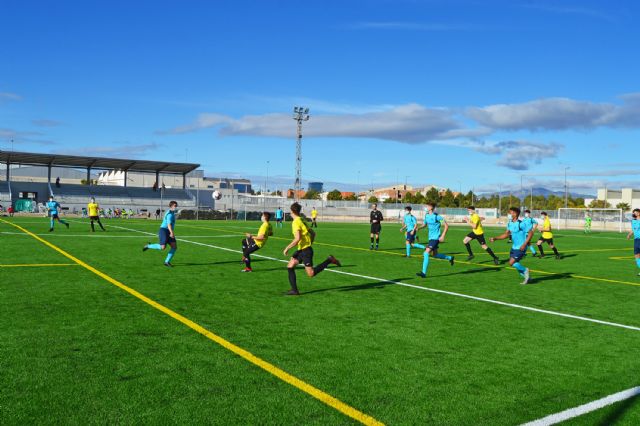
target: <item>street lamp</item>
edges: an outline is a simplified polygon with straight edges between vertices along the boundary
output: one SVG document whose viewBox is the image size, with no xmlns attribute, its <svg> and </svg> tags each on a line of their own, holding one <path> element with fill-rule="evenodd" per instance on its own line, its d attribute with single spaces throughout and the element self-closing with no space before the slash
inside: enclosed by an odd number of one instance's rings
<svg viewBox="0 0 640 426">
<path fill-rule="evenodd" d="M 302 124 L 304 121 L 308 121 L 310 117 L 309 112 L 309 108 L 295 106 L 293 110 L 293 118 L 297 123 L 297 130 L 296 153 L 296 166 L 295 189 L 294 188 L 295 194 L 294 198 L 297 202 L 299 199 L 299 194 L 301 190 L 301 169 L 302 155 L 301 151 L 302 133 Z"/>
</svg>

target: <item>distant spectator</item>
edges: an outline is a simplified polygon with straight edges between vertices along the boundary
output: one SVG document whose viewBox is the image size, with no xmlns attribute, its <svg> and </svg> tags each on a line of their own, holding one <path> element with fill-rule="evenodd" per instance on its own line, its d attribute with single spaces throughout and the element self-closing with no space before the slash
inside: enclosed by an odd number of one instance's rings
<svg viewBox="0 0 640 426">
<path fill-rule="evenodd" d="M 166 188 L 165 184 L 164 183 L 163 181 L 162 186 L 162 190 L 165 190 Z"/>
<path fill-rule="evenodd" d="M 155 181 L 152 188 L 153 188 L 153 190 L 155 193 L 158 189 L 158 185 L 157 181 Z"/>
<path fill-rule="evenodd" d="M 60 177 L 57 177 L 55 183 L 55 185 L 58 189 L 60 186 Z"/>
<path fill-rule="evenodd" d="M 13 206 L 9 206 L 7 210 L 8 213 L 10 217 L 13 217 L 14 215 L 14 210 Z"/>
<path fill-rule="evenodd" d="M 160 209 L 157 209 L 155 213 L 155 219 L 157 220 L 159 217 L 161 212 Z"/>
</svg>

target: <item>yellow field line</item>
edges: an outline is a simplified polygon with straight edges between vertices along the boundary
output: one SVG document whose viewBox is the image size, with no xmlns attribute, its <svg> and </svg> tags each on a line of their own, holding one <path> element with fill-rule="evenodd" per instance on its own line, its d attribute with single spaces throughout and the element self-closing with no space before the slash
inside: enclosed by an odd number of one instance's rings
<svg viewBox="0 0 640 426">
<path fill-rule="evenodd" d="M 346 404 L 334 397 L 290 374 L 268 362 L 263 360 L 244 349 L 226 340 L 185 317 L 164 306 L 91 266 L 60 248 L 22 227 L 13 223 L 0 219 L 1 221 L 17 228 L 86 269 L 105 280 L 183 324 L 251 363 L 259 367 L 283 381 L 295 387 L 340 412 L 366 425 L 384 425 L 374 418 Z"/>
<path fill-rule="evenodd" d="M 52 267 L 71 266 L 79 266 L 76 264 L 0 264 L 0 268 L 29 267 Z"/>
<path fill-rule="evenodd" d="M 569 277 L 573 278 L 580 279 L 613 283 L 636 286 L 640 286 L 640 283 L 609 279 L 569 274 Z M 314 245 L 321 245 L 339 248 L 369 252 L 370 250 L 365 248 L 355 247 L 334 244 L 314 242 Z M 497 268 L 504 268 L 504 266 L 489 264 L 483 264 L 465 261 L 460 261 L 456 259 L 455 263 L 477 266 Z M 377 250 L 374 252 L 378 253 L 405 257 L 405 254 L 382 250 Z M 183 225 L 180 226 L 195 228 L 215 230 L 221 232 L 224 230 L 216 228 L 203 226 Z M 551 272 L 533 269 L 529 271 L 547 275 L 555 275 L 559 272 Z M 224 232 L 240 234 L 244 235 L 245 233 L 237 231 L 230 231 L 225 228 Z M 622 249 L 604 249 L 601 251 L 622 251 Z M 280 237 L 269 237 L 274 239 L 288 240 L 288 239 Z M 413 255 L 410 257 L 422 257 L 422 255 Z"/>
</svg>

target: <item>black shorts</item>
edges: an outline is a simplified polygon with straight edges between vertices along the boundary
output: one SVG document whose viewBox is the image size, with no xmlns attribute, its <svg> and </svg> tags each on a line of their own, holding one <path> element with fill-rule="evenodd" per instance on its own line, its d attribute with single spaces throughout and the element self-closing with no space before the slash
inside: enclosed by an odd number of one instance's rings
<svg viewBox="0 0 640 426">
<path fill-rule="evenodd" d="M 408 243 L 412 244 L 414 243 L 416 238 L 416 234 L 412 232 L 406 232 L 405 238 Z"/>
<path fill-rule="evenodd" d="M 548 238 L 550 239 L 540 237 L 538 240 L 538 243 L 543 243 L 545 242 L 552 246 L 553 243 L 553 238 Z"/>
<path fill-rule="evenodd" d="M 90 216 L 90 218 L 89 216 L 90 220 L 95 221 L 93 220 L 98 221 L 100 220 L 99 217 L 99 216 Z"/>
<path fill-rule="evenodd" d="M 478 241 L 480 245 L 486 245 L 486 242 L 484 234 L 478 235 L 472 232 L 471 232 L 466 236 L 469 238 L 473 240 L 477 240 Z"/>
<path fill-rule="evenodd" d="M 381 230 L 381 224 L 379 223 L 372 223 L 371 226 L 371 231 L 369 231 L 373 234 L 379 234 Z"/>
<path fill-rule="evenodd" d="M 525 256 L 526 258 L 526 251 L 521 250 L 517 249 L 511 249 L 510 252 L 510 257 L 516 261 L 517 262 L 518 262 L 524 258 Z"/>
<path fill-rule="evenodd" d="M 439 239 L 435 239 L 433 240 L 429 240 L 428 243 L 427 247 L 431 249 L 431 251 L 436 252 L 437 252 L 439 245 L 440 241 Z"/>
<path fill-rule="evenodd" d="M 246 239 L 246 238 L 242 240 L 243 254 L 245 257 L 259 250 L 260 248 L 256 243 L 254 239 L 250 238 Z"/>
<path fill-rule="evenodd" d="M 177 243 L 175 237 L 171 237 L 169 229 L 165 228 L 160 228 L 158 235 L 159 237 L 159 241 L 160 245 L 165 245 L 165 246 L 171 243 Z"/>
<path fill-rule="evenodd" d="M 313 251 L 312 247 L 308 247 L 301 250 L 298 250 L 293 253 L 292 258 L 296 259 L 300 263 L 307 267 L 313 267 Z"/>
<path fill-rule="evenodd" d="M 58 219 L 59 221 L 59 215 L 57 214 L 53 214 L 49 216 L 52 218 L 50 219 Z"/>
<path fill-rule="evenodd" d="M 281 218 L 277 218 L 276 221 L 278 223 L 282 223 L 283 219 Z"/>
<path fill-rule="evenodd" d="M 634 239 L 634 255 L 639 255 L 640 253 L 640 239 Z"/>
</svg>

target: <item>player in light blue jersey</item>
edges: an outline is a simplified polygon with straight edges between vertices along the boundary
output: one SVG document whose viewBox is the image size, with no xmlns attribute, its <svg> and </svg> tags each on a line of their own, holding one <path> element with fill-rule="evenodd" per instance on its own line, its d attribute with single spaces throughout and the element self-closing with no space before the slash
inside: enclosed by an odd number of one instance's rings
<svg viewBox="0 0 640 426">
<path fill-rule="evenodd" d="M 50 227 L 49 232 L 54 232 L 54 226 L 55 220 L 69 228 L 69 223 L 59 218 L 61 207 L 59 203 L 55 201 L 53 196 L 50 196 L 48 201 L 46 205 L 49 217 L 50 217 Z"/>
<path fill-rule="evenodd" d="M 637 208 L 633 210 L 632 215 L 633 219 L 631 221 L 631 231 L 627 234 L 627 239 L 630 239 L 632 235 L 634 238 L 634 255 L 636 264 L 640 269 L 640 209 Z M 638 275 L 640 276 L 640 272 Z"/>
<path fill-rule="evenodd" d="M 172 267 L 171 261 L 177 249 L 177 242 L 174 234 L 176 218 L 176 211 L 178 204 L 176 201 L 170 201 L 169 206 L 169 210 L 166 211 L 158 234 L 159 238 L 159 244 L 153 244 L 149 243 L 143 247 L 143 252 L 149 249 L 158 250 L 164 250 L 167 244 L 171 247 L 164 261 L 164 265 L 168 267 Z"/>
<path fill-rule="evenodd" d="M 283 226 L 284 214 L 284 210 L 283 212 L 282 208 L 278 207 L 279 208 L 275 211 L 276 227 L 282 228 Z"/>
<path fill-rule="evenodd" d="M 425 249 L 425 246 L 415 243 L 416 236 L 417 232 L 417 220 L 415 216 L 413 216 L 411 206 L 405 206 L 405 215 L 403 220 L 404 224 L 400 231 L 405 233 L 406 257 L 409 258 L 411 253 L 411 247 L 415 247 Z"/>
<path fill-rule="evenodd" d="M 511 218 L 507 225 L 506 232 L 499 236 L 491 238 L 490 241 L 501 240 L 511 237 L 512 241 L 512 247 L 510 253 L 509 265 L 514 267 L 524 279 L 521 284 L 528 284 L 530 277 L 529 269 L 521 265 L 520 262 L 526 255 L 526 249 L 532 238 L 534 233 L 533 229 L 528 230 L 519 218 L 521 210 L 517 207 L 511 207 L 509 211 Z"/>
<path fill-rule="evenodd" d="M 524 217 L 522 218 L 522 222 L 525 226 L 527 231 L 532 230 L 535 232 L 538 226 L 538 222 L 535 218 L 531 217 L 531 211 L 528 209 L 524 211 Z M 533 244 L 529 244 L 528 247 L 532 253 L 535 258 L 537 256 L 537 252 Z"/>
<path fill-rule="evenodd" d="M 416 274 L 418 276 L 422 278 L 426 278 L 430 255 L 432 255 L 436 258 L 441 259 L 448 260 L 451 266 L 453 266 L 455 261 L 453 256 L 445 255 L 438 253 L 439 243 L 444 242 L 449 226 L 444 218 L 433 210 L 436 206 L 435 203 L 426 203 L 426 211 L 423 224 L 417 229 L 419 230 L 425 227 L 428 227 L 428 243 L 425 249 L 423 262 L 422 271 Z"/>
</svg>

